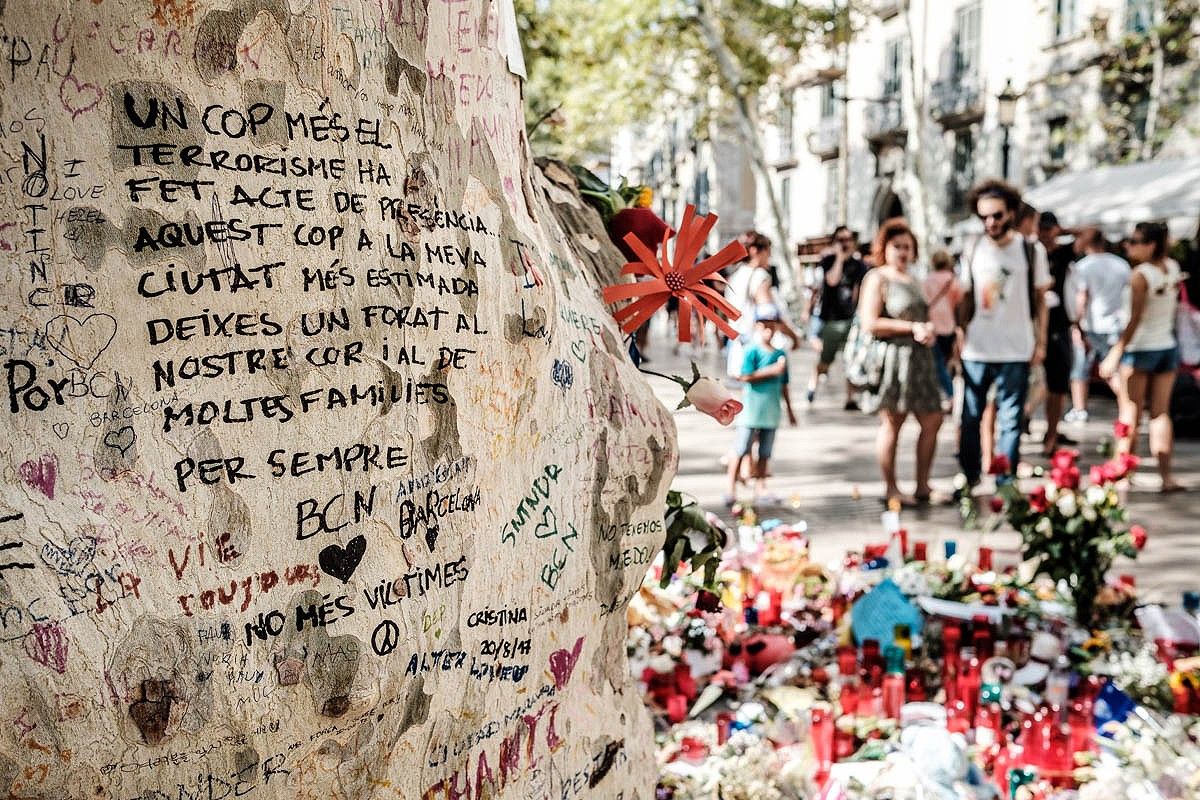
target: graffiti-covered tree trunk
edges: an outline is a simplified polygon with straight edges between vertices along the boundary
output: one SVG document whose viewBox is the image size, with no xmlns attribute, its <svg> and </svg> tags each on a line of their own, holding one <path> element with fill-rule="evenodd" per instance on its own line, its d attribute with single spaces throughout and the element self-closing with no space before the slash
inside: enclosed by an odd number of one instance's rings
<svg viewBox="0 0 1200 800">
<path fill-rule="evenodd" d="M 212 0 L 10 0 L 0 5 L 4 47 L 0 206 L 4 466 L 0 496 L 0 796 L 51 800 L 227 798 L 651 798 L 653 789 L 648 719 L 626 677 L 623 611 L 663 536 L 661 507 L 676 461 L 674 423 L 629 363 L 597 288 L 620 264 L 561 170 L 538 171 L 527 153 L 521 106 L 522 59 L 509 0 Z"/>
</svg>

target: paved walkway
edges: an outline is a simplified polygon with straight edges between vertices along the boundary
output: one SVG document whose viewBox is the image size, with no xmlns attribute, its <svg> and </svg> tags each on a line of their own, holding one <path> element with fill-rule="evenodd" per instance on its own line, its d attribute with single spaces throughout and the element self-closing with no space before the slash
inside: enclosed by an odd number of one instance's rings
<svg viewBox="0 0 1200 800">
<path fill-rule="evenodd" d="M 782 428 L 777 435 L 768 489 L 782 499 L 781 505 L 757 508 L 761 517 L 807 522 L 814 555 L 821 563 L 840 558 L 848 548 L 882 540 L 880 516 L 883 485 L 874 456 L 875 418 L 843 410 L 844 386 L 838 366 L 811 406 L 805 402 L 804 391 L 816 354 L 806 348 L 791 355 L 792 395 L 799 426 Z M 1114 571 L 1135 575 L 1143 598 L 1177 602 L 1182 589 L 1200 589 L 1200 529 L 1195 518 L 1200 506 L 1200 441 L 1177 442 L 1177 477 L 1194 491 L 1168 496 L 1157 494 L 1158 480 L 1152 460 L 1143 461 L 1142 478 L 1130 494 L 1131 518 L 1147 527 L 1151 542 L 1136 562 L 1119 562 Z M 734 431 L 689 408 L 675 412 L 681 452 L 679 471 L 674 487 L 695 496 L 704 507 L 731 520 L 721 502 L 727 486 L 720 459 L 732 442 Z M 964 533 L 955 506 L 903 512 L 903 523 L 913 540 L 928 540 L 931 553 L 940 553 L 943 539 L 956 539 L 960 550 L 971 550 L 984 539 L 983 533 Z M 666 374 L 690 375 L 689 359 L 712 377 L 724 376 L 724 366 L 711 346 L 690 359 L 686 345 L 674 356 L 662 316 L 655 317 L 647 367 Z M 1091 399 L 1092 421 L 1064 428 L 1067 434 L 1079 440 L 1085 467 L 1100 460 L 1095 449 L 1110 431 L 1116 405 L 1110 398 Z M 956 426 L 950 418 L 942 429 L 933 473 L 935 489 L 949 493 L 958 468 L 954 458 Z M 912 491 L 917 424 L 910 420 L 902 432 L 898 462 L 902 490 Z M 1020 538 L 1008 527 L 986 536 L 986 544 L 997 549 L 997 561 L 1014 560 Z M 1034 419 L 1032 436 L 1023 441 L 1023 459 L 1039 464 L 1043 420 Z M 661 378 L 648 378 L 668 409 L 679 404 L 679 387 Z"/>
</svg>

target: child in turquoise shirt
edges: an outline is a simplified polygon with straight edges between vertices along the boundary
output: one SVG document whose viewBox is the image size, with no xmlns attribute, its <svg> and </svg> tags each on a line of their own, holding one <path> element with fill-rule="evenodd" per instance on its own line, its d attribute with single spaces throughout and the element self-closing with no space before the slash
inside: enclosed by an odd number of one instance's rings
<svg viewBox="0 0 1200 800">
<path fill-rule="evenodd" d="M 786 408 L 790 425 L 797 425 L 788 390 L 789 377 L 785 351 L 773 347 L 772 340 L 783 325 L 778 307 L 767 304 L 755 309 L 756 323 L 753 342 L 745 351 L 739 378 L 745 385 L 743 397 L 744 408 L 735 420 L 737 437 L 729 469 L 729 492 L 725 499 L 728 506 L 734 503 L 743 460 L 751 455 L 753 445 L 757 441 L 758 453 L 752 464 L 756 498 L 764 499 L 768 461 L 771 455 L 776 431 L 781 421 L 782 407 Z"/>
</svg>

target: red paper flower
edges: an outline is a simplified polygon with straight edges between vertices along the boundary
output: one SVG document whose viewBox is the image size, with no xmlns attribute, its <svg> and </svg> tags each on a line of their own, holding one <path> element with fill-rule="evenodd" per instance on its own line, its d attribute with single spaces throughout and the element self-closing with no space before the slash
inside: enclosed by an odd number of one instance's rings
<svg viewBox="0 0 1200 800">
<path fill-rule="evenodd" d="M 1145 547 L 1148 537 L 1146 530 L 1140 525 L 1132 525 L 1129 531 L 1132 543 L 1135 548 L 1140 551 Z"/>
<path fill-rule="evenodd" d="M 1033 512 L 1038 513 L 1044 513 L 1048 508 L 1047 492 L 1045 485 L 1040 485 L 1031 491 L 1029 498 L 1030 507 Z"/>
<path fill-rule="evenodd" d="M 741 315 L 721 294 L 703 283 L 704 279 L 723 281 L 716 273 L 722 268 L 744 257 L 747 252 L 741 242 L 731 242 L 714 255 L 697 263 L 696 259 L 717 220 L 716 214 L 696 216 L 694 206 L 688 204 L 673 250 L 673 257 L 669 258 L 667 244 L 672 236 L 670 229 L 663 234 L 660 258 L 632 233 L 624 237 L 625 242 L 640 260 L 627 263 L 621 274 L 650 279 L 604 287 L 603 300 L 610 304 L 626 300 L 634 301 L 615 312 L 614 317 L 625 333 L 633 333 L 673 296 L 679 300 L 679 342 L 691 342 L 691 314 L 693 310 L 712 322 L 731 339 L 739 335 L 726 319 L 735 320 Z"/>
<path fill-rule="evenodd" d="M 1113 428 L 1114 434 L 1118 439 L 1123 439 L 1129 436 L 1130 432 L 1130 426 L 1126 423 L 1120 420 L 1114 422 Z"/>
<path fill-rule="evenodd" d="M 998 453 L 992 456 L 989 469 L 989 474 L 998 476 L 1008 474 L 1011 470 L 1011 462 L 1007 455 L 1002 453 Z"/>
</svg>

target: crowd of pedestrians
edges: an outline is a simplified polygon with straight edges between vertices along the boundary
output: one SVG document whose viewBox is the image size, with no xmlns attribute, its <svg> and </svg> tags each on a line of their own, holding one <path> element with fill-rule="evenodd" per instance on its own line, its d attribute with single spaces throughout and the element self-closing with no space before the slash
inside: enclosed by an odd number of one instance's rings
<svg viewBox="0 0 1200 800">
<path fill-rule="evenodd" d="M 1181 360 L 1177 329 L 1200 315 L 1187 301 L 1184 270 L 1169 255 L 1170 241 L 1165 223 L 1139 222 L 1122 242 L 1110 243 L 1098 227 L 1066 231 L 1052 211 L 1032 209 L 1013 185 L 992 178 L 973 187 L 966 202 L 982 224 L 982 233 L 966 238 L 956 256 L 939 249 L 921 261 L 917 237 L 903 218 L 883 223 L 866 253 L 861 251 L 856 233 L 841 225 L 813 271 L 799 325 L 804 337 L 791 326 L 775 293 L 769 239 L 753 231 L 743 237 L 750 257 L 730 274 L 725 297 L 743 313 L 728 349 L 728 375 L 743 384 L 745 409 L 737 420 L 736 444 L 729 456 L 727 504 L 735 502 L 739 483 L 751 479 L 760 501 L 766 494 L 767 466 L 783 411 L 794 425 L 787 352 L 808 343 L 819 354 L 804 393 L 811 405 L 834 364 L 844 358 L 847 381 L 844 409 L 878 416 L 877 456 L 885 488 L 883 501 L 904 506 L 952 501 L 953 493 L 936 491 L 931 475 L 940 427 L 957 412 L 957 457 L 960 470 L 954 494 L 971 492 L 990 471 L 999 483 L 1013 480 L 1030 419 L 1040 410 L 1047 422 L 1040 452 L 1048 458 L 1060 447 L 1076 444 L 1063 429 L 1089 420 L 1088 397 L 1094 380 L 1105 381 L 1118 402 L 1114 431 L 1120 452 L 1137 452 L 1143 417 L 1148 416 L 1149 446 L 1165 493 L 1184 489 L 1171 472 L 1174 441 L 1170 403 Z M 918 426 L 914 491 L 902 492 L 895 473 L 899 431 L 911 416 Z"/>
</svg>

